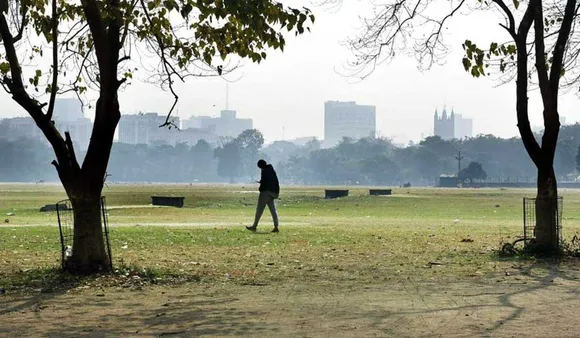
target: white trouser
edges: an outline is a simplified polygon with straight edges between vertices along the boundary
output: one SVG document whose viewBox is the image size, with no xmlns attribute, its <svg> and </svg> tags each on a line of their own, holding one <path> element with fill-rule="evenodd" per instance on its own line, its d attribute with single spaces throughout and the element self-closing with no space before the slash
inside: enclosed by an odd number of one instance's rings
<svg viewBox="0 0 580 338">
<path fill-rule="evenodd" d="M 279 226 L 277 212 L 275 204 L 275 200 L 279 195 L 272 192 L 266 191 L 262 191 L 264 192 L 260 192 L 257 206 L 256 210 L 255 219 L 253 227 L 257 227 L 260 219 L 266 206 L 267 205 L 272 215 L 274 226 L 277 227 Z"/>
</svg>

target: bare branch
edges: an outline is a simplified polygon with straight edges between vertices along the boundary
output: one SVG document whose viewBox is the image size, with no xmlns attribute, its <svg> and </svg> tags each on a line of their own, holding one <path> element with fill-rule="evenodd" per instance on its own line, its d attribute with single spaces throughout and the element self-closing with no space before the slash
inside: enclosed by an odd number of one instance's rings
<svg viewBox="0 0 580 338">
<path fill-rule="evenodd" d="M 532 3 L 529 3 L 518 28 L 515 41 L 517 50 L 517 59 L 518 65 L 517 80 L 517 99 L 516 106 L 518 126 L 523 143 L 531 159 L 538 168 L 541 163 L 541 149 L 531 129 L 529 118 L 528 89 L 528 52 L 526 48 L 527 37 L 532 25 L 534 12 Z"/>
<path fill-rule="evenodd" d="M 98 4 L 95 0 L 80 0 L 91 32 L 92 38 L 94 42 L 96 54 L 100 69 L 105 69 L 108 59 L 107 50 L 108 50 L 106 38 L 106 30 L 102 18 Z"/>
<path fill-rule="evenodd" d="M 46 114 L 48 119 L 51 120 L 53 115 L 58 85 L 58 75 L 59 71 L 58 66 L 58 21 L 57 4 L 57 0 L 52 0 L 52 18 L 51 22 L 53 51 L 53 61 L 51 94 L 50 95 L 49 106 Z"/>
<path fill-rule="evenodd" d="M 72 169 L 78 172 L 81 169 L 76 158 L 76 156 L 71 137 L 70 138 L 70 134 L 67 130 L 65 133 L 65 143 L 68 150 L 70 163 Z"/>
<path fill-rule="evenodd" d="M 16 43 L 22 39 L 25 28 L 28 12 L 28 6 L 24 5 L 19 6 L 22 10 L 21 20 L 20 25 L 18 28 L 18 30 L 17 34 L 13 37 L 13 42 Z"/>
<path fill-rule="evenodd" d="M 410 49 L 419 61 L 419 68 L 423 70 L 428 69 L 448 55 L 450 50 L 444 42 L 444 33 L 445 27 L 451 18 L 457 14 L 467 5 L 468 1 L 464 0 L 452 0 L 450 10 L 439 17 L 431 17 L 428 11 L 438 6 L 436 1 L 418 0 L 411 1 L 405 0 L 395 0 L 394 2 L 383 5 L 376 5 L 374 14 L 371 18 L 363 20 L 363 26 L 362 33 L 346 42 L 348 47 L 353 53 L 355 59 L 347 63 L 355 75 L 361 79 L 370 75 L 378 64 L 391 61 L 398 52 L 408 52 Z M 412 49 L 407 46 L 410 40 L 414 40 Z"/>
<path fill-rule="evenodd" d="M 515 40 L 516 38 L 515 23 L 515 19 L 513 14 L 509 8 L 507 6 L 503 0 L 493 0 L 502 10 L 507 17 L 508 19 L 508 23 L 509 23 L 507 27 L 505 25 L 501 24 L 499 25 L 503 27 L 503 28 L 507 30 L 511 37 Z"/>
<path fill-rule="evenodd" d="M 172 75 L 176 74 L 179 75 L 167 60 L 165 53 L 165 45 L 161 39 L 158 34 L 155 34 L 155 38 L 157 42 L 159 49 L 159 55 L 165 72 L 168 78 L 168 85 L 171 92 L 174 98 L 174 101 L 167 115 L 164 123 L 159 127 L 166 126 L 171 124 L 170 119 L 171 115 L 177 104 L 179 99 L 179 97 L 174 90 L 173 85 Z M 146 5 L 145 6 L 144 0 L 140 0 L 141 5 L 144 12 L 149 23 L 152 24 L 150 15 Z M 183 81 L 182 77 L 179 78 Z"/>
<path fill-rule="evenodd" d="M 544 106 L 548 106 L 551 99 L 552 94 L 549 87 L 548 72 L 546 62 L 544 35 L 544 18 L 542 4 L 542 0 L 531 0 L 529 5 L 533 12 L 534 22 L 534 34 L 536 67 L 540 90 Z"/>
<path fill-rule="evenodd" d="M 554 100 L 554 107 L 556 107 L 557 101 L 557 95 L 563 62 L 563 58 L 569 36 L 570 36 L 571 28 L 574 16 L 577 11 L 576 4 L 576 0 L 567 0 L 563 19 L 553 55 L 553 60 L 550 75 L 550 85 L 553 95 L 555 95 Z"/>
</svg>

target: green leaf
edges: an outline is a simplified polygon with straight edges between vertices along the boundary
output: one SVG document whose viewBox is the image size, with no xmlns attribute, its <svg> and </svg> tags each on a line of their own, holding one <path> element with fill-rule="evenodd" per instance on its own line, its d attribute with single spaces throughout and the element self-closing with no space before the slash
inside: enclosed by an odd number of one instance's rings
<svg viewBox="0 0 580 338">
<path fill-rule="evenodd" d="M 10 66 L 8 62 L 4 62 L 0 63 L 0 72 L 3 74 L 7 74 L 10 70 Z"/>
<path fill-rule="evenodd" d="M 519 7 L 520 1 L 518 0 L 513 0 L 513 3 L 516 9 L 520 8 Z"/>
<path fill-rule="evenodd" d="M 463 58 L 462 62 L 463 62 L 464 69 L 467 71 L 469 71 L 469 69 L 471 66 L 471 61 L 467 58 Z"/>
</svg>

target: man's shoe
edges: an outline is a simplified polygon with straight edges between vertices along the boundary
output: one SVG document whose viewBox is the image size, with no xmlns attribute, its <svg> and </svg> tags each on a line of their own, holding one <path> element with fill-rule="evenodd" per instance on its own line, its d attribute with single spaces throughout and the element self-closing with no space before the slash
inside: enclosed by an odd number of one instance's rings
<svg viewBox="0 0 580 338">
<path fill-rule="evenodd" d="M 279 231 L 278 227 L 275 227 L 272 231 L 272 233 L 278 233 Z"/>
<path fill-rule="evenodd" d="M 256 232 L 256 227 L 254 226 L 246 226 L 246 229 L 252 231 L 252 232 Z"/>
</svg>

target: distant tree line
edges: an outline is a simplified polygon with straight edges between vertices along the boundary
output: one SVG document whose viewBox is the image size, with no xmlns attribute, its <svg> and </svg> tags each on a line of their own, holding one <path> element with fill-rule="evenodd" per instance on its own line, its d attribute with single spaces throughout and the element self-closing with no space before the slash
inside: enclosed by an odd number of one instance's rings
<svg viewBox="0 0 580 338">
<path fill-rule="evenodd" d="M 255 162 L 262 157 L 274 165 L 282 182 L 286 184 L 317 185 L 401 185 L 408 182 L 414 185 L 435 185 L 440 174 L 456 175 L 458 171 L 458 163 L 455 157 L 460 150 L 463 157 L 461 178 L 468 183 L 473 179 L 534 179 L 536 171 L 518 138 L 504 139 L 488 134 L 462 140 L 444 140 L 438 137 L 428 137 L 420 142 L 403 148 L 397 147 L 388 139 L 376 138 L 367 138 L 354 141 L 346 138 L 333 148 L 322 149 L 320 141 L 312 140 L 301 146 L 288 141 L 277 141 L 265 147 L 262 134 L 256 130 L 247 130 L 235 138 L 230 139 L 215 147 L 202 140 L 192 146 L 186 144 L 168 145 L 134 145 L 119 143 L 114 144 L 108 169 L 108 182 L 196 182 L 251 183 L 260 176 Z M 0 181 L 11 182 L 58 181 L 56 175 L 50 167 L 52 157 L 51 150 L 43 144 L 25 138 L 10 141 L 0 136 Z M 562 126 L 555 161 L 556 174 L 560 177 L 575 175 L 580 164 L 580 124 Z"/>
</svg>

